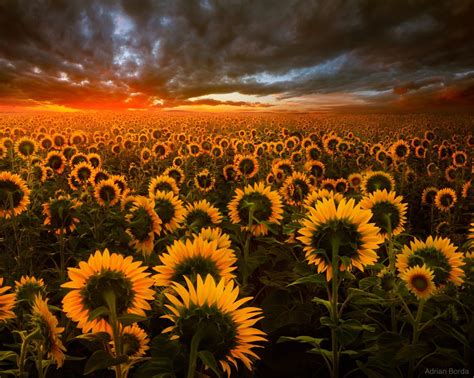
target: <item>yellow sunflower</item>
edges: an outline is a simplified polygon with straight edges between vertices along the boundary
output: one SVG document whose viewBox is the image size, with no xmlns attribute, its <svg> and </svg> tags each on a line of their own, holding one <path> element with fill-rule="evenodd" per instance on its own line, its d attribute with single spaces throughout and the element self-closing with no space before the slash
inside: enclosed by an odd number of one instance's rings
<svg viewBox="0 0 474 378">
<path fill-rule="evenodd" d="M 312 160 L 307 162 L 306 162 L 304 166 L 304 170 L 313 176 L 317 179 L 319 179 L 323 177 L 324 176 L 326 167 L 325 166 L 321 161 L 316 160 Z"/>
<path fill-rule="evenodd" d="M 39 295 L 46 296 L 46 288 L 43 279 L 37 279 L 33 276 L 22 276 L 20 281 L 15 281 L 15 288 L 16 308 L 22 310 L 29 310 L 35 299 L 36 295 L 41 294 Z"/>
<path fill-rule="evenodd" d="M 168 176 L 174 179 L 177 185 L 177 186 L 181 185 L 184 181 L 186 177 L 184 171 L 178 166 L 174 166 L 172 167 L 168 167 L 163 173 L 163 175 Z"/>
<path fill-rule="evenodd" d="M 319 200 L 331 198 L 335 201 L 336 205 L 345 197 L 340 193 L 339 193 L 325 189 L 320 189 L 318 190 L 314 190 L 305 198 L 304 203 L 304 207 L 307 209 L 314 207 Z"/>
<path fill-rule="evenodd" d="M 120 190 L 118 186 L 113 179 L 107 179 L 101 181 L 95 185 L 94 190 L 94 196 L 99 205 L 104 207 L 107 206 L 113 206 L 117 204 L 120 200 Z"/>
<path fill-rule="evenodd" d="M 204 169 L 199 172 L 198 172 L 194 178 L 194 184 L 201 192 L 205 193 L 211 191 L 214 187 L 215 183 L 215 179 L 213 175 L 210 173 L 208 169 Z"/>
<path fill-rule="evenodd" d="M 251 300 L 251 296 L 237 300 L 239 293 L 239 288 L 234 286 L 234 281 L 220 280 L 217 284 L 210 274 L 203 280 L 198 274 L 196 285 L 186 278 L 186 287 L 178 283 L 172 284 L 177 296 L 170 293 L 164 294 L 170 303 L 165 305 L 171 313 L 163 316 L 174 324 L 165 329 L 162 333 L 171 333 L 171 338 L 176 339 L 189 348 L 195 333 L 199 331 L 200 339 L 199 348 L 211 352 L 219 363 L 224 372 L 230 377 L 231 373 L 231 364 L 238 368 L 237 360 L 241 360 L 248 369 L 252 370 L 252 358 L 260 359 L 252 349 L 260 346 L 255 342 L 265 342 L 265 333 L 253 327 L 261 319 L 262 309 L 254 307 L 240 307 L 245 303 Z"/>
<path fill-rule="evenodd" d="M 435 202 L 436 195 L 438 191 L 438 188 L 434 187 L 428 187 L 424 189 L 422 193 L 421 202 L 424 205 L 433 205 Z"/>
<path fill-rule="evenodd" d="M 228 204 L 229 216 L 232 223 L 236 224 L 240 224 L 242 229 L 249 231 L 255 236 L 263 236 L 268 234 L 268 228 L 266 224 L 279 224 L 283 217 L 283 207 L 280 195 L 276 191 L 272 191 L 269 186 L 265 186 L 263 182 L 253 184 L 246 186 L 244 190 L 236 189 L 235 195 Z"/>
<path fill-rule="evenodd" d="M 25 159 L 26 159 L 34 155 L 37 150 L 37 146 L 36 141 L 27 137 L 21 137 L 15 144 L 15 152 L 21 157 Z"/>
<path fill-rule="evenodd" d="M 201 200 L 186 205 L 184 217 L 185 219 L 183 223 L 187 225 L 188 228 L 193 229 L 197 229 L 199 230 L 206 227 L 214 226 L 218 226 L 222 220 L 222 216 L 219 210 L 208 202 L 207 200 Z"/>
<path fill-rule="evenodd" d="M 81 162 L 74 166 L 74 168 L 70 175 L 71 179 L 75 180 L 75 182 L 79 184 L 79 187 L 83 186 L 87 186 L 91 181 L 92 174 L 94 170 L 94 168 L 90 163 L 86 162 Z"/>
<path fill-rule="evenodd" d="M 12 215 L 17 216 L 25 211 L 30 203 L 30 191 L 27 186 L 25 181 L 17 174 L 13 174 L 7 171 L 0 172 L 0 218 L 4 218 L 9 219 Z"/>
<path fill-rule="evenodd" d="M 15 318 L 16 316 L 13 311 L 12 311 L 15 305 L 15 294 L 12 293 L 4 294 L 12 287 L 8 286 L 3 286 L 3 282 L 4 278 L 0 276 L 0 321 L 5 321 L 9 319 Z"/>
<path fill-rule="evenodd" d="M 401 252 L 397 256 L 397 261 L 396 265 L 399 272 L 401 274 L 410 267 L 425 265 L 433 271 L 434 275 L 434 282 L 437 288 L 442 287 L 449 282 L 460 286 L 463 282 L 463 270 L 460 268 L 464 265 L 462 253 L 458 252 L 456 248 L 448 238 L 435 237 L 429 236 L 424 242 L 418 239 L 416 239 L 410 243 L 410 246 L 405 245 Z"/>
<path fill-rule="evenodd" d="M 134 262 L 131 256 L 125 257 L 115 253 L 110 254 L 107 248 L 103 252 L 97 251 L 89 257 L 87 262 L 81 261 L 78 268 L 68 268 L 68 274 L 71 281 L 65 283 L 60 286 L 72 290 L 63 297 L 63 309 L 67 317 L 78 323 L 78 327 L 85 333 L 90 332 L 109 332 L 111 328 L 108 323 L 107 315 L 100 316 L 93 320 L 89 320 L 90 313 L 100 307 L 107 307 L 107 303 L 104 297 L 104 293 L 112 291 L 115 296 L 117 317 L 129 313 L 145 317 L 145 310 L 151 310 L 149 301 L 153 300 L 154 292 L 151 288 L 153 281 L 146 272 L 147 267 L 142 265 L 138 260 Z"/>
<path fill-rule="evenodd" d="M 42 213 L 46 218 L 43 224 L 49 226 L 54 230 L 56 234 L 72 232 L 75 228 L 77 223 L 79 223 L 78 213 L 78 209 L 82 204 L 80 201 L 73 199 L 69 196 L 61 195 L 56 198 L 52 198 L 48 203 L 42 205 L 43 209 Z"/>
<path fill-rule="evenodd" d="M 365 266 L 374 264 L 378 258 L 376 250 L 383 241 L 380 235 L 380 228 L 369 222 L 373 214 L 368 210 L 361 209 L 360 205 L 355 205 L 354 199 L 347 200 L 343 199 L 336 205 L 335 199 L 329 198 L 318 202 L 314 208 L 309 208 L 309 216 L 301 222 L 303 227 L 298 231 L 300 235 L 297 239 L 303 244 L 308 262 L 317 266 L 319 273 L 326 271 L 326 277 L 328 281 L 332 279 L 332 244 L 337 242 L 339 247 L 338 256 L 350 259 L 350 264 L 339 263 L 341 272 L 354 266 L 363 272 Z"/>
<path fill-rule="evenodd" d="M 173 192 L 157 191 L 151 198 L 154 203 L 154 209 L 156 213 L 159 217 L 162 223 L 162 231 L 167 231 L 172 233 L 179 228 L 181 224 L 184 220 L 185 209 L 181 200 Z"/>
<path fill-rule="evenodd" d="M 58 320 L 51 312 L 48 307 L 48 299 L 43 299 L 41 295 L 37 294 L 32 307 L 32 316 L 30 322 L 33 329 L 40 328 L 41 340 L 35 340 L 38 349 L 42 350 L 43 354 L 48 356 L 48 358 L 54 360 L 58 367 L 60 367 L 64 364 L 65 357 L 64 353 L 66 349 L 63 344 L 60 337 L 65 328 L 61 327 L 58 327 Z"/>
<path fill-rule="evenodd" d="M 151 198 L 156 192 L 161 191 L 170 191 L 177 195 L 179 194 L 179 189 L 177 185 L 175 180 L 171 177 L 165 175 L 161 175 L 156 177 L 152 179 L 148 187 L 148 193 Z"/>
<path fill-rule="evenodd" d="M 203 237 L 199 236 L 195 236 L 193 240 L 189 240 L 183 241 L 179 240 L 175 241 L 172 245 L 167 247 L 167 253 L 161 254 L 159 258 L 163 265 L 152 268 L 158 273 L 154 277 L 157 286 L 168 286 L 173 282 L 184 283 L 184 276 L 188 277 L 192 282 L 196 283 L 196 275 L 206 276 L 208 274 L 212 275 L 216 280 L 224 279 L 229 281 L 236 276 L 232 273 L 236 268 L 235 264 L 237 260 L 233 250 L 228 246 L 220 246 L 218 240 L 207 240 Z"/>
<path fill-rule="evenodd" d="M 425 265 L 421 266 L 415 266 L 407 269 L 399 276 L 406 284 L 408 288 L 418 299 L 422 300 L 426 300 L 436 292 L 436 287 L 434 283 L 434 274 L 432 270 Z"/>
<path fill-rule="evenodd" d="M 408 143 L 406 141 L 402 140 L 398 140 L 390 146 L 390 151 L 392 158 L 396 161 L 403 160 L 407 158 L 409 156 L 410 152 L 410 147 Z"/>
<path fill-rule="evenodd" d="M 438 210 L 445 212 L 447 212 L 452 208 L 453 208 L 457 201 L 457 197 L 455 192 L 453 189 L 449 188 L 444 188 L 439 190 L 436 194 L 435 199 L 435 204 Z"/>
<path fill-rule="evenodd" d="M 234 160 L 234 164 L 235 170 L 239 176 L 244 178 L 249 179 L 253 177 L 258 173 L 259 169 L 259 164 L 257 159 L 252 155 L 249 154 L 245 155 L 237 155 Z"/>
<path fill-rule="evenodd" d="M 60 174 L 64 171 L 66 164 L 66 159 L 63 154 L 60 153 L 55 151 L 50 151 L 52 152 L 49 152 L 44 161 L 45 166 L 51 168 L 55 173 Z"/>
<path fill-rule="evenodd" d="M 303 202 L 306 197 L 311 191 L 313 188 L 306 174 L 299 172 L 294 171 L 292 175 L 286 178 L 280 190 L 281 195 L 289 205 L 296 206 L 300 206 Z"/>
<path fill-rule="evenodd" d="M 402 202 L 403 198 L 402 196 L 396 196 L 396 192 L 388 192 L 385 190 L 378 190 L 363 197 L 360 203 L 361 209 L 369 210 L 373 213 L 371 220 L 373 222 L 381 229 L 381 234 L 384 238 L 388 238 L 388 229 L 390 225 L 391 234 L 395 236 L 401 233 L 405 229 L 406 215 L 408 205 Z"/>
<path fill-rule="evenodd" d="M 142 357 L 146 354 L 146 351 L 150 349 L 149 345 L 148 345 L 150 341 L 146 332 L 135 323 L 125 327 L 121 331 L 121 338 L 123 353 L 133 360 Z M 115 353 L 114 343 L 115 342 L 111 341 L 111 345 L 114 352 Z M 113 341 L 113 332 L 111 334 L 112 339 Z"/>
<path fill-rule="evenodd" d="M 156 213 L 154 209 L 154 205 L 153 201 L 145 197 L 137 196 L 134 201 L 129 213 L 125 217 L 128 224 L 127 233 L 131 238 L 130 245 L 138 251 L 146 255 L 150 255 L 154 247 L 154 234 L 160 235 L 161 231 L 161 220 Z"/>
<path fill-rule="evenodd" d="M 368 194 L 373 192 L 377 190 L 381 190 L 385 189 L 389 192 L 391 191 L 395 191 L 395 181 L 391 175 L 383 171 L 368 171 L 363 177 L 361 187 L 363 194 Z"/>
</svg>

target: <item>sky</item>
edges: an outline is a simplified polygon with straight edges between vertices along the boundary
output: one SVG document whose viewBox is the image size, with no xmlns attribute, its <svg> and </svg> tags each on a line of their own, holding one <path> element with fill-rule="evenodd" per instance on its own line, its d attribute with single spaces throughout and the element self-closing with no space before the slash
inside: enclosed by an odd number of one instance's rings
<svg viewBox="0 0 474 378">
<path fill-rule="evenodd" d="M 56 110 L 60 111 L 89 110 L 224 111 L 269 112 L 394 112 L 472 111 L 474 104 L 474 0 L 352 0 L 348 1 L 236 0 L 225 1 L 199 0 L 178 1 L 124 0 L 89 1 L 85 0 L 0 0 L 0 111 Z"/>
</svg>

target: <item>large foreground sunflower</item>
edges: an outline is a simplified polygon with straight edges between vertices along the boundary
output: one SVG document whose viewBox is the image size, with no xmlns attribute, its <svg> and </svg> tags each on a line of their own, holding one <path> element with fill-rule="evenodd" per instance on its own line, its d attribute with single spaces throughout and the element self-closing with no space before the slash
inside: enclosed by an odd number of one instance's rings
<svg viewBox="0 0 474 378">
<path fill-rule="evenodd" d="M 463 281 L 462 277 L 464 273 L 460 266 L 464 266 L 463 259 L 463 254 L 458 251 L 448 238 L 434 237 L 430 236 L 424 241 L 417 239 L 411 242 L 409 246 L 405 245 L 400 254 L 397 255 L 397 261 L 396 266 L 401 276 L 408 268 L 426 265 L 426 267 L 432 270 L 434 274 L 434 282 L 437 288 L 445 286 L 449 281 L 456 285 L 461 285 Z"/>
<path fill-rule="evenodd" d="M 372 220 L 381 230 L 381 234 L 383 237 L 387 237 L 390 226 L 391 234 L 395 236 L 399 234 L 404 230 L 404 226 L 406 219 L 407 204 L 402 202 L 403 198 L 402 196 L 396 196 L 396 192 L 388 192 L 385 190 L 377 190 L 363 198 L 360 203 L 362 209 L 370 210 L 373 213 Z"/>
<path fill-rule="evenodd" d="M 241 225 L 243 230 L 250 230 L 254 236 L 268 235 L 268 228 L 266 224 L 280 224 L 283 212 L 283 207 L 280 195 L 276 191 L 272 191 L 270 187 L 261 182 L 246 186 L 244 190 L 236 189 L 236 193 L 232 200 L 228 203 L 229 216 L 232 223 Z"/>
<path fill-rule="evenodd" d="M 196 285 L 186 278 L 186 287 L 178 283 L 173 283 L 173 288 L 177 295 L 165 294 L 170 303 L 165 306 L 172 312 L 162 317 L 172 321 L 173 325 L 165 329 L 163 333 L 171 333 L 173 339 L 177 339 L 189 349 L 192 340 L 198 331 L 200 339 L 199 350 L 206 350 L 212 353 L 224 371 L 229 377 L 231 373 L 231 364 L 238 368 L 237 360 L 241 360 L 248 369 L 252 370 L 252 358 L 259 358 L 252 349 L 260 346 L 256 342 L 265 342 L 265 333 L 253 327 L 261 319 L 262 309 L 254 307 L 240 307 L 253 298 L 249 297 L 238 300 L 239 288 L 234 286 L 234 281 L 220 280 L 217 284 L 210 274 L 203 280 L 198 274 Z"/>
<path fill-rule="evenodd" d="M 214 279 L 218 280 L 222 279 L 229 280 L 236 276 L 232 273 L 236 268 L 235 264 L 237 260 L 233 250 L 229 248 L 230 244 L 223 247 L 219 245 L 219 240 L 206 240 L 204 235 L 202 236 L 197 236 L 192 240 L 183 241 L 179 240 L 175 241 L 172 245 L 167 247 L 167 253 L 160 254 L 161 265 L 153 268 L 158 274 L 154 276 L 155 281 L 157 286 L 168 286 L 173 282 L 179 282 L 184 284 L 184 276 L 190 278 L 192 282 L 196 282 L 196 277 L 199 273 L 202 276 L 212 275 Z"/>
<path fill-rule="evenodd" d="M 347 200 L 343 199 L 336 205 L 335 199 L 329 198 L 317 202 L 315 208 L 309 208 L 308 218 L 302 221 L 303 227 L 298 231 L 300 235 L 297 239 L 303 244 L 308 262 L 317 266 L 319 273 L 326 271 L 326 277 L 328 281 L 332 279 L 332 247 L 334 242 L 338 244 L 338 255 L 350 259 L 350 264 L 339 263 L 340 270 L 349 269 L 353 266 L 363 271 L 365 266 L 374 264 L 378 257 L 375 251 L 383 241 L 379 233 L 381 229 L 369 222 L 373 214 L 368 210 L 361 209 L 360 205 L 355 205 L 354 199 Z"/>
<path fill-rule="evenodd" d="M 87 262 L 81 261 L 78 268 L 68 268 L 68 274 L 71 281 L 65 283 L 60 286 L 72 290 L 63 297 L 63 309 L 67 317 L 78 323 L 78 327 L 85 333 L 90 332 L 110 332 L 107 315 L 102 315 L 93 320 L 89 320 L 90 313 L 100 307 L 107 307 L 107 303 L 104 297 L 104 293 L 111 292 L 115 295 L 117 317 L 128 313 L 145 316 L 145 310 L 151 309 L 149 303 L 153 298 L 154 292 L 151 288 L 153 280 L 149 277 L 149 273 L 145 272 L 147 268 L 138 261 L 134 262 L 131 256 L 125 257 L 115 253 L 110 254 L 107 248 L 103 252 L 97 251 L 89 257 Z"/>
<path fill-rule="evenodd" d="M 10 218 L 12 215 L 17 216 L 26 210 L 30 202 L 30 191 L 27 186 L 26 183 L 19 175 L 5 171 L 0 173 L 0 218 Z"/>
</svg>

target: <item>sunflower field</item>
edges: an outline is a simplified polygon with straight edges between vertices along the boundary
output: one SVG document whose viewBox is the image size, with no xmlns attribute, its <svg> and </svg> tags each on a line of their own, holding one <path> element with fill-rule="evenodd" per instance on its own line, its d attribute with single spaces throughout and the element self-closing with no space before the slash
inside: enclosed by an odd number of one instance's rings
<svg viewBox="0 0 474 378">
<path fill-rule="evenodd" d="M 427 375 L 472 376 L 474 356 L 474 191 L 473 176 L 474 150 L 473 117 L 463 116 L 217 114 L 98 113 L 79 112 L 56 115 L 42 113 L 1 115 L 0 121 L 0 376 L 33 377 L 365 377 L 413 377 Z"/>
</svg>

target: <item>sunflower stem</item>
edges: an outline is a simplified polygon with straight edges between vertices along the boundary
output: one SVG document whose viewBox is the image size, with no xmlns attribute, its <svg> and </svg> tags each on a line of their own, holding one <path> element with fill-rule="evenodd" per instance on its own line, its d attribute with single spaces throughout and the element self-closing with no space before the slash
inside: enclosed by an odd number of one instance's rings
<svg viewBox="0 0 474 378">
<path fill-rule="evenodd" d="M 24 376 L 25 372 L 24 373 L 25 362 L 28 350 L 29 342 L 34 338 L 41 334 L 41 330 L 39 327 L 25 337 L 23 338 L 21 348 L 20 354 L 19 358 L 17 362 L 18 365 L 19 375 L 20 378 Z"/>
<path fill-rule="evenodd" d="M 60 281 L 61 283 L 65 282 L 66 278 L 65 261 L 65 243 L 63 231 L 63 229 L 61 226 L 59 235 L 60 249 Z"/>
<path fill-rule="evenodd" d="M 418 342 L 420 334 L 420 324 L 422 316 L 424 306 L 426 302 L 425 300 L 421 300 L 419 304 L 415 320 L 413 323 L 413 325 L 412 346 L 415 346 Z M 412 357 L 410 358 L 408 376 L 409 378 L 413 378 L 414 374 L 415 363 L 415 359 Z"/>
<path fill-rule="evenodd" d="M 391 274 L 395 275 L 395 258 L 393 238 L 391 220 L 391 214 L 385 214 L 385 218 L 387 223 L 387 227 L 386 232 L 388 241 L 387 252 L 389 259 L 389 270 Z M 391 324 L 392 332 L 396 333 L 397 329 L 396 309 L 394 300 L 392 300 L 390 304 Z M 390 299 L 394 299 L 393 294 L 393 289 L 390 293 Z"/>
<path fill-rule="evenodd" d="M 36 364 L 38 375 L 39 378 L 44 378 L 44 370 L 42 364 L 43 366 L 43 349 L 41 345 L 40 347 L 38 347 L 37 359 Z"/>
<path fill-rule="evenodd" d="M 252 235 L 252 231 L 254 210 L 254 205 L 250 203 L 249 210 L 249 214 L 248 227 L 249 229 L 247 237 L 245 243 L 243 251 L 243 258 L 244 262 L 243 267 L 243 286 L 246 287 L 248 283 L 249 269 L 248 263 L 249 257 L 250 244 Z"/>
<path fill-rule="evenodd" d="M 112 329 L 113 335 L 113 339 L 115 350 L 115 354 L 117 358 L 122 355 L 121 341 L 120 330 L 120 326 L 117 318 L 116 305 L 116 297 L 113 291 L 107 290 L 109 291 L 104 292 L 103 296 L 108 306 L 109 310 L 109 319 L 110 325 Z M 122 368 L 121 364 L 115 365 L 116 378 L 123 378 L 122 372 Z"/>
<path fill-rule="evenodd" d="M 189 365 L 188 367 L 187 378 L 194 378 L 195 376 L 196 371 L 197 359 L 199 344 L 202 339 L 202 333 L 200 329 L 198 329 L 198 330 L 193 336 L 190 347 Z"/>
<path fill-rule="evenodd" d="M 331 240 L 332 248 L 332 259 L 331 263 L 332 275 L 332 279 L 331 298 L 330 296 L 331 304 L 331 315 L 333 326 L 331 329 L 332 349 L 332 363 L 333 367 L 332 372 L 332 378 L 339 378 L 339 350 L 337 336 L 337 329 L 339 324 L 338 301 L 339 274 L 338 263 L 339 241 L 338 237 Z"/>
</svg>

